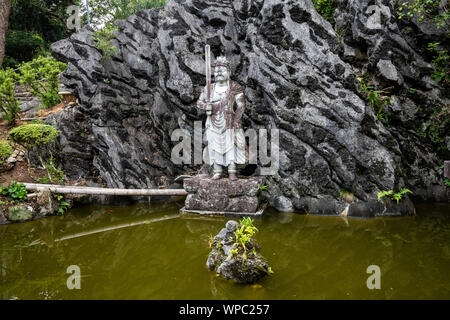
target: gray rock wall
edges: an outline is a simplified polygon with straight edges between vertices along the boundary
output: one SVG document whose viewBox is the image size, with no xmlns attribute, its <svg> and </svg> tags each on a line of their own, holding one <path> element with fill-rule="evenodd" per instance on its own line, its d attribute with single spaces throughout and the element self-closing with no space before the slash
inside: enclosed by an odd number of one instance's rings
<svg viewBox="0 0 450 320">
<path fill-rule="evenodd" d="M 159 176 L 172 177 L 197 167 L 174 165 L 169 159 L 174 144 L 169 137 L 176 128 L 193 129 L 193 120 L 205 120 L 205 116 L 195 108 L 195 103 L 205 83 L 204 70 L 204 44 L 210 44 L 213 57 L 225 54 L 232 64 L 232 79 L 244 86 L 247 104 L 243 119 L 244 128 L 275 128 L 280 130 L 280 171 L 269 180 L 268 198 L 271 204 L 280 210 L 330 214 L 339 214 L 347 204 L 338 199 L 341 188 L 352 191 L 359 200 L 374 199 L 378 191 L 402 187 L 417 178 L 425 185 L 440 183 L 438 158 L 434 155 L 423 156 L 419 150 L 428 150 L 415 139 L 403 136 L 404 132 L 394 134 L 377 119 L 372 110 L 358 93 L 354 73 L 348 59 L 343 60 L 345 48 L 330 24 L 316 12 L 310 0 L 302 1 L 227 1 L 169 0 L 164 8 L 142 11 L 116 24 L 120 29 L 113 44 L 121 51 L 106 61 L 95 47 L 92 30 L 86 27 L 65 40 L 53 44 L 52 51 L 54 56 L 69 64 L 62 76 L 63 84 L 78 97 L 80 104 L 52 117 L 48 121 L 62 131 L 59 141 L 60 156 L 69 177 L 93 179 L 99 176 L 111 187 L 143 188 L 156 186 Z M 379 67 L 387 77 L 401 85 L 406 79 L 402 69 L 395 72 L 390 62 L 375 61 L 371 64 Z M 338 13 L 338 24 L 363 13 L 354 1 L 343 2 Z M 407 154 L 402 145 L 406 142 L 413 154 Z M 376 46 L 369 40 L 361 40 L 355 35 L 357 41 L 369 41 L 368 46 Z M 347 51 L 354 50 L 348 42 Z"/>
</svg>

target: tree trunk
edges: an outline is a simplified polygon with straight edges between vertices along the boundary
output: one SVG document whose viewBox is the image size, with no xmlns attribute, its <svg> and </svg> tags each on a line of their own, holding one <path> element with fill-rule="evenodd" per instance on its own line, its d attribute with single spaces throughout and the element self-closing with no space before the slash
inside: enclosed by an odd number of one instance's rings
<svg viewBox="0 0 450 320">
<path fill-rule="evenodd" d="M 11 0 L 0 0 L 0 68 L 2 65 L 5 53 L 5 46 L 6 32 L 8 28 L 8 20 L 10 12 L 11 4 Z"/>
</svg>

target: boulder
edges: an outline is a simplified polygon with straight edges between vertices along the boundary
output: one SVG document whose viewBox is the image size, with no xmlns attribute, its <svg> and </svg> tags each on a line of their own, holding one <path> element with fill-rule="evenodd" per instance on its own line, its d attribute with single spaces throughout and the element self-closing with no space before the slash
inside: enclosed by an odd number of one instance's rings
<svg viewBox="0 0 450 320">
<path fill-rule="evenodd" d="M 186 198 L 185 205 L 181 212 L 226 215 L 230 214 L 241 215 L 249 214 L 254 216 L 260 208 L 260 197 L 259 199 L 260 187 L 264 181 L 264 177 L 260 177 L 240 178 L 236 180 L 223 179 L 213 180 L 208 176 L 199 175 L 183 180 L 184 189 L 189 193 Z"/>
<path fill-rule="evenodd" d="M 183 129 L 193 132 L 194 121 L 205 121 L 205 115 L 194 106 L 205 84 L 204 63 L 204 44 L 210 44 L 213 59 L 219 55 L 225 55 L 231 63 L 231 79 L 244 86 L 247 105 L 242 121 L 244 129 L 279 129 L 280 166 L 269 182 L 266 196 L 270 204 L 284 211 L 303 210 L 340 214 L 347 203 L 339 197 L 341 189 L 351 190 L 359 201 L 375 199 L 377 192 L 412 185 L 426 186 L 441 181 L 439 157 L 409 129 L 386 126 L 378 120 L 370 106 L 361 96 L 356 85 L 356 76 L 349 62 L 362 63 L 366 59 L 373 70 L 380 66 L 386 81 L 400 85 L 398 81 L 416 79 L 415 75 L 432 71 L 432 66 L 411 48 L 400 32 L 388 0 L 381 0 L 370 6 L 368 1 L 340 0 L 335 17 L 337 27 L 346 31 L 343 40 L 348 61 L 342 53 L 341 42 L 330 23 L 319 15 L 310 1 L 231 1 L 169 0 L 163 8 L 140 11 L 126 19 L 114 22 L 119 29 L 112 43 L 119 51 L 110 58 L 104 60 L 93 39 L 94 30 L 86 26 L 66 39 L 54 43 L 51 48 L 53 56 L 69 64 L 60 81 L 79 99 L 79 104 L 48 118 L 46 122 L 62 130 L 57 142 L 57 154 L 69 178 L 102 179 L 108 187 L 127 188 L 151 188 L 157 186 L 159 176 L 167 176 L 169 180 L 200 168 L 190 163 L 178 165 L 171 162 L 171 151 L 178 142 L 170 138 L 175 129 Z M 259 162 L 256 173 L 263 165 Z M 322 205 L 319 201 L 330 201 Z"/>
<path fill-rule="evenodd" d="M 206 265 L 211 271 L 215 270 L 217 274 L 229 280 L 239 283 L 255 283 L 271 272 L 271 270 L 266 260 L 259 253 L 260 249 L 259 245 L 252 239 L 246 246 L 247 253 L 243 256 L 242 252 L 237 254 L 232 251 L 239 247 L 235 243 L 236 239 L 235 232 L 240 226 L 238 222 L 231 220 L 226 223 L 226 227 L 224 228 L 215 236 L 211 245 L 212 249 L 207 260 Z"/>
<path fill-rule="evenodd" d="M 16 205 L 9 208 L 8 211 L 7 215 L 7 219 L 13 222 L 23 222 L 27 221 L 32 220 L 34 215 L 34 211 L 32 207 L 31 206 L 23 205 Z"/>
<path fill-rule="evenodd" d="M 51 214 L 57 213 L 58 208 L 58 204 L 56 200 L 55 202 L 52 197 L 52 193 L 51 193 L 48 188 L 38 192 L 36 200 L 36 202 L 39 208 L 39 213 L 44 216 L 49 215 L 53 215 Z"/>
</svg>

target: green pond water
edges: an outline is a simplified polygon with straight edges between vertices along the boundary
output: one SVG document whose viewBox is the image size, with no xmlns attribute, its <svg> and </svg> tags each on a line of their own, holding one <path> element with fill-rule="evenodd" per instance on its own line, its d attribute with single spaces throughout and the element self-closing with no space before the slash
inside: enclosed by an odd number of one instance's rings
<svg viewBox="0 0 450 320">
<path fill-rule="evenodd" d="M 418 204 L 416 217 L 376 218 L 367 220 L 280 213 L 269 211 L 255 223 L 260 230 L 255 237 L 262 247 L 262 251 L 275 273 L 265 278 L 257 285 L 238 285 L 217 277 L 205 267 L 208 251 L 208 236 L 217 234 L 226 222 L 228 218 L 180 217 L 178 213 L 181 203 L 160 204 L 139 204 L 127 207 L 88 206 L 71 210 L 62 217 L 57 216 L 26 223 L 0 226 L 0 298 L 5 299 L 450 299 L 450 204 Z M 366 270 L 369 265 L 378 265 L 381 270 L 381 290 L 368 290 L 366 283 L 368 276 Z M 81 290 L 69 290 L 66 285 L 69 265 L 78 265 L 81 272 Z"/>
</svg>

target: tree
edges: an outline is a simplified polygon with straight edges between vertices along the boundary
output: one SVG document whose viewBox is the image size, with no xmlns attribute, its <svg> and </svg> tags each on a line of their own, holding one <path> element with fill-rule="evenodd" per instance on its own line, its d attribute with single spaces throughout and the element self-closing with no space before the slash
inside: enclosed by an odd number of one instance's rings
<svg viewBox="0 0 450 320">
<path fill-rule="evenodd" d="M 5 53 L 5 46 L 6 32 L 8 28 L 8 23 L 11 6 L 11 0 L 0 0 L 0 67 L 2 66 Z"/>
<path fill-rule="evenodd" d="M 50 44 L 67 37 L 73 32 L 67 29 L 66 23 L 68 16 L 66 11 L 68 6 L 75 4 L 80 4 L 75 0 L 11 0 L 11 5 L 8 29 L 6 33 L 5 46 L 5 56 L 3 62 L 3 68 L 7 67 L 16 68 L 18 64 L 24 61 L 30 61 L 49 49 Z"/>
<path fill-rule="evenodd" d="M 98 27 L 111 23 L 118 19 L 125 19 L 138 11 L 166 5 L 167 0 L 89 0 L 90 14 L 91 24 Z M 83 20 L 86 20 L 85 12 L 86 14 L 85 0 L 80 2 L 81 11 L 84 13 Z"/>
</svg>

